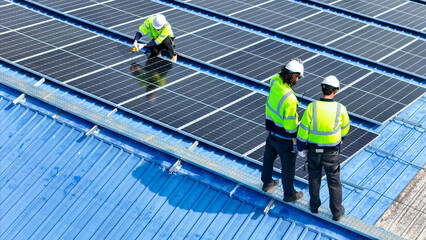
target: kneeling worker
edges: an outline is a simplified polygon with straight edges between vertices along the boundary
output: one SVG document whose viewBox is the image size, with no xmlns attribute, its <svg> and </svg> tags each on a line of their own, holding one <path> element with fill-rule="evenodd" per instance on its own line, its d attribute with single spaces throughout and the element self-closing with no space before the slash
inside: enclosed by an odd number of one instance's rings
<svg viewBox="0 0 426 240">
<path fill-rule="evenodd" d="M 342 187 L 340 179 L 340 147 L 343 139 L 349 131 L 349 117 L 345 106 L 332 100 L 339 88 L 339 80 L 334 76 L 327 76 L 321 84 L 323 96 L 320 100 L 310 103 L 304 113 L 298 129 L 297 140 L 297 145 L 300 157 L 306 157 L 307 154 L 308 163 L 309 183 L 310 205 L 310 209 L 312 213 L 318 213 L 318 209 L 321 205 L 320 192 L 322 173 L 322 166 L 325 170 L 329 191 L 329 204 L 333 216 L 333 220 L 337 221 L 341 219 L 344 214 L 345 210 L 342 204 Z"/>
<path fill-rule="evenodd" d="M 165 17 L 161 14 L 156 14 L 156 15 L 149 17 L 140 27 L 134 38 L 134 43 L 133 47 L 139 50 L 145 47 L 149 48 L 151 52 L 150 57 L 154 57 L 161 56 L 161 50 L 167 50 L 172 62 L 176 62 L 177 56 L 174 51 L 174 46 L 173 42 L 174 38 L 172 29 L 170 24 L 167 22 Z M 149 34 L 151 41 L 146 44 L 138 44 L 138 41 L 142 36 Z"/>
</svg>

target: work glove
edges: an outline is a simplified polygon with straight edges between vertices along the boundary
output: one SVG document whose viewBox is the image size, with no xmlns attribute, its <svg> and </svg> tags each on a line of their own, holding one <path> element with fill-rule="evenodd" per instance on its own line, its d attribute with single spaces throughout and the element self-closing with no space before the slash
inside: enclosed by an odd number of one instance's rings
<svg viewBox="0 0 426 240">
<path fill-rule="evenodd" d="M 307 150 L 302 150 L 304 151 L 298 151 L 298 156 L 301 156 L 299 157 L 305 158 L 307 155 Z"/>
<path fill-rule="evenodd" d="M 140 49 L 140 47 L 138 43 L 136 42 L 134 42 L 132 48 L 133 49 L 136 51 L 139 51 Z"/>
</svg>

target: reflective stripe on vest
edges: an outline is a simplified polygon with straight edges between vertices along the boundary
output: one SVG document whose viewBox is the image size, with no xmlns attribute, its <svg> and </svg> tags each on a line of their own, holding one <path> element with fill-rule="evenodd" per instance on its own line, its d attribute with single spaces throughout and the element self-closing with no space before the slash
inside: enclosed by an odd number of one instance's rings
<svg viewBox="0 0 426 240">
<path fill-rule="evenodd" d="M 266 104 L 267 106 L 271 112 L 277 115 L 280 119 L 285 120 L 294 120 L 295 118 L 294 116 L 284 117 L 280 115 L 280 111 L 281 107 L 284 102 L 292 93 L 291 91 L 290 91 L 286 93 L 280 100 L 277 107 L 277 110 L 274 110 L 269 104 L 269 95 L 266 102 Z M 272 120 L 272 118 L 271 118 L 268 120 Z M 267 117 L 269 116 L 267 115 L 266 115 Z"/>
<path fill-rule="evenodd" d="M 275 126 L 279 127 L 284 128 L 281 123 L 278 123 L 273 121 L 272 117 L 268 115 L 266 115 L 266 119 L 271 120 L 273 122 L 274 122 Z M 295 119 L 294 115 L 293 117 L 287 117 L 283 119 L 285 120 L 293 120 Z M 298 130 L 292 131 L 287 130 L 287 131 L 291 132 L 295 132 Z"/>
</svg>

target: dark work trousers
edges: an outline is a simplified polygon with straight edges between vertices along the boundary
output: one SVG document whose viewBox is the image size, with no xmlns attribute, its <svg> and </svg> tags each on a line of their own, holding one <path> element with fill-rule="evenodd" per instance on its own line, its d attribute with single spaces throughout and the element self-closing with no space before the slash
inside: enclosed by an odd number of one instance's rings
<svg viewBox="0 0 426 240">
<path fill-rule="evenodd" d="M 151 47 L 150 50 L 151 51 L 150 58 L 158 56 L 158 55 L 162 50 L 166 50 L 168 53 L 170 58 L 174 56 L 175 54 L 174 50 L 174 46 L 173 39 L 169 37 L 168 37 L 164 39 L 161 44 L 154 47 Z"/>
<path fill-rule="evenodd" d="M 274 136 L 269 133 L 266 142 L 262 172 L 261 179 L 263 183 L 269 183 L 272 179 L 273 166 L 278 154 L 280 156 L 282 168 L 282 182 L 285 196 L 293 196 L 296 192 L 293 185 L 294 184 L 295 170 L 295 164 L 297 153 L 292 153 L 293 148 L 293 144 L 292 140 L 288 140 L 284 139 Z"/>
<path fill-rule="evenodd" d="M 329 191 L 329 203 L 331 211 L 334 217 L 342 214 L 342 209 L 341 205 L 342 201 L 342 187 L 340 179 L 340 154 L 339 150 L 333 149 L 320 149 L 324 151 L 323 153 L 318 153 L 318 150 L 314 147 L 309 146 L 308 155 L 307 153 L 308 162 L 309 184 L 310 203 L 310 207 L 316 209 L 321 205 L 320 195 L 320 191 L 322 174 L 322 168 L 323 166 L 326 174 Z"/>
</svg>

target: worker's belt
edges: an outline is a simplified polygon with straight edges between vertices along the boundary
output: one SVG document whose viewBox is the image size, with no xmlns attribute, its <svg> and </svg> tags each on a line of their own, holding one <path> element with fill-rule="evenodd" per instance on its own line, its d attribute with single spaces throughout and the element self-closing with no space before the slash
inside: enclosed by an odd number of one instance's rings
<svg viewBox="0 0 426 240">
<path fill-rule="evenodd" d="M 284 140 L 293 140 L 290 138 L 284 137 L 271 131 L 270 133 L 271 135 L 281 139 Z"/>
<path fill-rule="evenodd" d="M 308 147 L 309 151 L 314 151 L 316 153 L 330 153 L 334 152 L 339 151 L 339 150 L 338 146 L 334 147 L 320 147 L 315 144 L 308 144 Z"/>
</svg>

